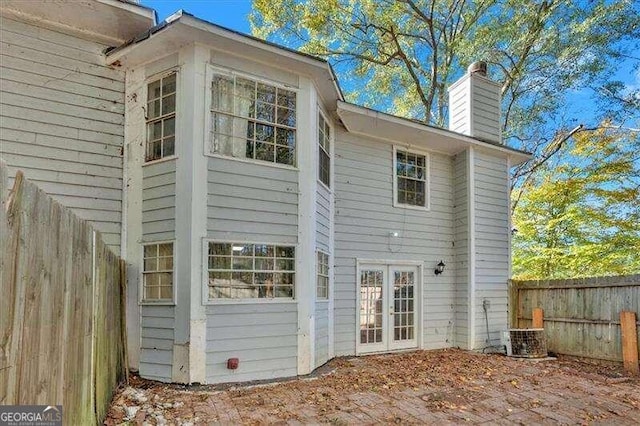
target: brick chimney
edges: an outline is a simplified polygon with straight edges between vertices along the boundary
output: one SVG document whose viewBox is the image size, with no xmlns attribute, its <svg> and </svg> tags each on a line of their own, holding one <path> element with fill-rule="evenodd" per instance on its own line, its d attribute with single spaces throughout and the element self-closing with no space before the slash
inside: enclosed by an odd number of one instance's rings
<svg viewBox="0 0 640 426">
<path fill-rule="evenodd" d="M 466 74 L 448 88 L 449 98 L 449 129 L 484 141 L 502 143 L 501 130 L 501 85 L 487 78 L 487 64 L 483 62 L 474 62 L 468 68 Z"/>
</svg>

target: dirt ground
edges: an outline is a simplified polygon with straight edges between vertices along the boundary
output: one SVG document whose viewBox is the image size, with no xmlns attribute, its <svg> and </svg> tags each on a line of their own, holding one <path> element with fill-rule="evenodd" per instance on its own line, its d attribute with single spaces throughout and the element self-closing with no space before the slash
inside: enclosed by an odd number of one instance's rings
<svg viewBox="0 0 640 426">
<path fill-rule="evenodd" d="M 350 358 L 340 358 L 330 361 L 316 376 L 276 383 L 256 385 L 186 387 L 177 385 L 169 385 L 133 378 L 129 386 L 121 388 L 114 397 L 106 424 L 251 424 L 275 423 L 288 424 L 437 424 L 577 424 L 640 425 L 640 379 L 624 377 L 619 366 L 595 365 L 568 358 L 546 361 L 519 360 L 499 355 L 486 355 L 450 349 Z"/>
</svg>

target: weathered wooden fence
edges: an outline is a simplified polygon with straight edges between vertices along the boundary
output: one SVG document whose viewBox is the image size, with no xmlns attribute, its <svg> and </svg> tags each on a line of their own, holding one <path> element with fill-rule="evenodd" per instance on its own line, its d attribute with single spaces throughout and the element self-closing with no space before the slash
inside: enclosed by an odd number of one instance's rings
<svg viewBox="0 0 640 426">
<path fill-rule="evenodd" d="M 555 353 L 613 361 L 622 361 L 622 346 L 620 320 L 620 311 L 633 311 L 640 319 L 640 275 L 625 276 L 531 281 L 521 281 L 513 280 L 510 285 L 510 320 L 512 328 L 529 328 L 532 323 L 532 312 L 534 308 L 542 308 L 544 313 L 544 326 L 548 349 Z"/>
<path fill-rule="evenodd" d="M 73 425 L 102 423 L 114 390 L 126 375 L 125 355 L 124 285 L 122 261 L 102 242 L 100 235 L 85 221 L 78 218 L 18 173 L 9 197 L 5 199 L 7 192 L 6 167 L 0 164 L 2 186 L 0 194 L 3 201 L 0 211 L 0 239 L 2 252 L 0 267 L 0 404 L 28 404 L 63 405 L 63 423 Z"/>
</svg>

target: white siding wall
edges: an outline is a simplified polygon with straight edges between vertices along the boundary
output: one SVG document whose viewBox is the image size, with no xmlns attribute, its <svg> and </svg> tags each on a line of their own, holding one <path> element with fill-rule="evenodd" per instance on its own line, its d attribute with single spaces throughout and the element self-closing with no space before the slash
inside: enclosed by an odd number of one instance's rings
<svg viewBox="0 0 640 426">
<path fill-rule="evenodd" d="M 472 135 L 477 138 L 498 142 L 502 141 L 501 140 L 500 105 L 501 99 L 501 87 L 496 83 L 482 77 L 476 76 L 472 76 L 472 88 L 473 92 L 472 97 Z"/>
<path fill-rule="evenodd" d="M 122 162 L 124 95 L 124 73 L 101 65 L 101 52 L 105 46 L 63 33 L 2 17 L 0 36 L 0 156 L 10 167 L 11 176 L 20 168 L 26 176 L 63 204 L 71 208 L 79 217 L 89 220 L 101 232 L 106 243 L 118 253 L 120 244 L 122 185 Z"/>
<path fill-rule="evenodd" d="M 298 189 L 297 171 L 278 167 L 219 158 L 208 158 L 208 238 L 237 241 L 283 243 L 295 244 L 297 240 L 297 211 Z"/>
<path fill-rule="evenodd" d="M 144 242 L 170 240 L 175 239 L 175 199 L 176 191 L 175 160 L 171 160 L 153 164 L 145 165 L 143 169 L 142 210 L 142 234 Z"/>
<path fill-rule="evenodd" d="M 488 313 L 491 345 L 499 344 L 500 331 L 507 329 L 508 317 L 508 291 L 507 282 L 509 278 L 509 198 L 507 177 L 509 172 L 506 158 L 498 158 L 476 151 L 475 156 L 475 251 L 476 267 L 475 271 L 476 287 L 476 348 L 485 346 L 487 336 L 485 318 L 482 304 L 485 299 L 491 301 Z"/>
<path fill-rule="evenodd" d="M 297 227 L 298 171 L 277 167 L 213 157 L 208 159 L 208 238 L 215 240 L 297 244 Z M 207 307 L 207 383 L 215 383 L 292 376 L 297 374 L 297 303 L 265 303 L 257 300 L 255 303 L 237 304 L 216 304 Z M 226 369 L 226 360 L 233 357 L 240 358 L 240 368 L 234 371 Z"/>
<path fill-rule="evenodd" d="M 424 306 L 423 341 L 426 349 L 452 346 L 453 340 L 455 270 L 449 268 L 440 277 L 433 274 L 436 263 L 442 260 L 452 266 L 454 254 L 453 200 L 454 196 L 453 179 L 453 162 L 450 157 L 437 154 L 431 154 L 431 212 L 392 207 L 393 195 L 392 144 L 354 136 L 338 129 L 336 133 L 335 184 L 336 211 L 335 218 L 335 355 L 355 354 L 356 318 L 356 258 L 395 260 L 418 260 L 424 262 L 423 292 Z M 389 232 L 398 231 L 401 237 L 390 240 Z"/>
<path fill-rule="evenodd" d="M 139 369 L 141 375 L 146 378 L 167 382 L 171 382 L 172 372 L 173 351 L 174 335 L 174 307 L 170 306 L 142 306 L 141 357 Z"/>
<path fill-rule="evenodd" d="M 329 322 L 328 301 L 316 301 L 315 320 L 315 366 L 316 368 L 326 363 L 329 359 Z"/>
<path fill-rule="evenodd" d="M 330 244 L 330 226 L 331 210 L 330 201 L 331 193 L 326 187 L 319 183 L 318 182 L 316 193 L 316 242 L 317 248 L 327 253 L 331 253 Z"/>
<path fill-rule="evenodd" d="M 454 344 L 458 347 L 467 348 L 468 342 L 468 278 L 469 256 L 468 207 L 468 162 L 467 151 L 457 154 L 454 160 L 454 180 L 455 184 L 454 203 L 455 255 L 455 264 L 452 265 L 456 275 L 455 290 L 455 339 Z"/>
<path fill-rule="evenodd" d="M 215 383 L 267 379 L 280 377 L 295 376 L 297 372 L 297 308 L 295 303 L 248 303 L 246 304 L 220 304 L 207 306 L 207 320 L 206 377 L 208 383 Z M 239 358 L 239 368 L 235 370 L 226 369 L 228 358 Z"/>
</svg>

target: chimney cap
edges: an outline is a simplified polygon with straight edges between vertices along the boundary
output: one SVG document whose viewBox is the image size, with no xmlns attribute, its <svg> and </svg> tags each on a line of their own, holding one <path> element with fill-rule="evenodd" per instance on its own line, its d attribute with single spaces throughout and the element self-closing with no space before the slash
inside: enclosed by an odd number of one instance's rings
<svg viewBox="0 0 640 426">
<path fill-rule="evenodd" d="M 477 74 L 481 76 L 486 77 L 487 75 L 487 63 L 484 61 L 475 61 L 477 62 L 473 62 L 467 69 L 468 74 Z"/>
</svg>

